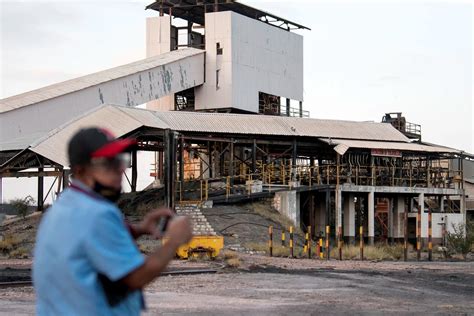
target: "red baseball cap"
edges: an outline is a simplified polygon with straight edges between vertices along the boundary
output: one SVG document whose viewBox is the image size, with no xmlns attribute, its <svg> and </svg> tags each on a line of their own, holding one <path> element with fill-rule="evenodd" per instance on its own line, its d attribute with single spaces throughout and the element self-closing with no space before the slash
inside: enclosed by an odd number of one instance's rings
<svg viewBox="0 0 474 316">
<path fill-rule="evenodd" d="M 108 130 L 101 128 L 92 128 L 82 129 L 73 136 L 69 142 L 68 147 L 68 152 L 70 164 L 71 166 L 78 165 L 84 165 L 90 163 L 92 158 L 113 158 L 119 154 L 132 149 L 136 146 L 137 142 L 135 139 L 130 138 L 118 139 Z"/>
</svg>

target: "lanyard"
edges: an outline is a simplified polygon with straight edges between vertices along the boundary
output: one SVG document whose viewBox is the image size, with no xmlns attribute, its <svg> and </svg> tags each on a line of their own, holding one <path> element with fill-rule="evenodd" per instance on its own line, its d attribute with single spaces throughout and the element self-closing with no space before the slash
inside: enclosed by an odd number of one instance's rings
<svg viewBox="0 0 474 316">
<path fill-rule="evenodd" d="M 104 199 L 98 195 L 92 192 L 84 189 L 78 186 L 73 183 L 68 186 L 72 189 L 82 193 L 86 195 L 95 199 Z"/>
</svg>

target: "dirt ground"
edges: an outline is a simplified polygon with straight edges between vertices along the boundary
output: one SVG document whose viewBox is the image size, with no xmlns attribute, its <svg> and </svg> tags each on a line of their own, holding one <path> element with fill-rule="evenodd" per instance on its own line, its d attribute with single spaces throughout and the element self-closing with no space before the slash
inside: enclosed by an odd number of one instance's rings
<svg viewBox="0 0 474 316">
<path fill-rule="evenodd" d="M 216 274 L 169 276 L 160 278 L 146 288 L 145 293 L 148 309 L 143 315 L 283 315 L 354 314 L 425 314 L 474 315 L 474 262 L 416 262 L 324 261 L 304 259 L 271 258 L 259 255 L 239 254 L 240 265 L 236 268 L 223 268 Z M 29 315 L 34 313 L 34 293 L 32 287 L 0 289 L 0 315 Z M 221 268 L 224 262 L 194 262 L 174 261 L 170 268 L 175 269 L 208 267 Z M 12 263 L 17 267 L 29 267 L 28 261 L 18 260 Z M 1 261 L 0 267 L 5 267 L 9 261 Z"/>
</svg>

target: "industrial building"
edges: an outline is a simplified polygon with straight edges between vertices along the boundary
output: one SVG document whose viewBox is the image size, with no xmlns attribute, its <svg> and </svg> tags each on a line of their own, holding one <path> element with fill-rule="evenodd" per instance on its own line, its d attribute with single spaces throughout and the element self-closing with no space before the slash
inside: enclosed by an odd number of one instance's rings
<svg viewBox="0 0 474 316">
<path fill-rule="evenodd" d="M 460 150 L 422 142 L 420 125 L 408 123 L 400 113 L 387 113 L 381 123 L 312 119 L 303 108 L 303 37 L 291 31 L 310 28 L 235 1 L 174 0 L 155 2 L 146 8 L 158 11 L 158 16 L 147 20 L 147 59 L 0 100 L 0 177 L 38 177 L 38 202 L 41 209 L 44 198 L 43 177 L 57 177 L 58 190 L 67 185 L 68 165 L 65 144 L 78 128 L 95 125 L 107 128 L 120 137 L 136 137 L 139 141 L 139 150 L 155 152 L 154 185 L 164 189 L 167 205 L 229 203 L 260 198 L 273 198 L 273 206 L 305 231 L 311 226 L 311 236 L 325 235 L 327 225 L 335 239 L 351 243 L 360 237 L 360 226 L 364 238 L 371 244 L 376 240 L 427 239 L 431 228 L 434 241 L 441 242 L 450 225 L 466 222 L 466 199 L 463 164 L 474 157 Z M 132 152 L 130 188 L 136 190 L 137 168 L 150 168 L 138 162 L 137 153 Z M 135 108 L 146 102 L 147 110 Z"/>
</svg>

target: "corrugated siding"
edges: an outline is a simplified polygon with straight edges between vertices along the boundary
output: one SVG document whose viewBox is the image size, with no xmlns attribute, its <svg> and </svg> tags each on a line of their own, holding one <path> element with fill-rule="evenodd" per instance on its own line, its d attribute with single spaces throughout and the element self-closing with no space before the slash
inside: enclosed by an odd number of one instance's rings
<svg viewBox="0 0 474 316">
<path fill-rule="evenodd" d="M 119 78 L 135 74 L 139 72 L 165 65 L 183 59 L 183 58 L 200 54 L 204 54 L 204 51 L 192 48 L 185 48 L 145 59 L 135 62 L 77 78 L 59 83 L 35 90 L 0 100 L 0 113 L 9 111 L 18 108 L 40 102 L 90 87 Z"/>
</svg>

